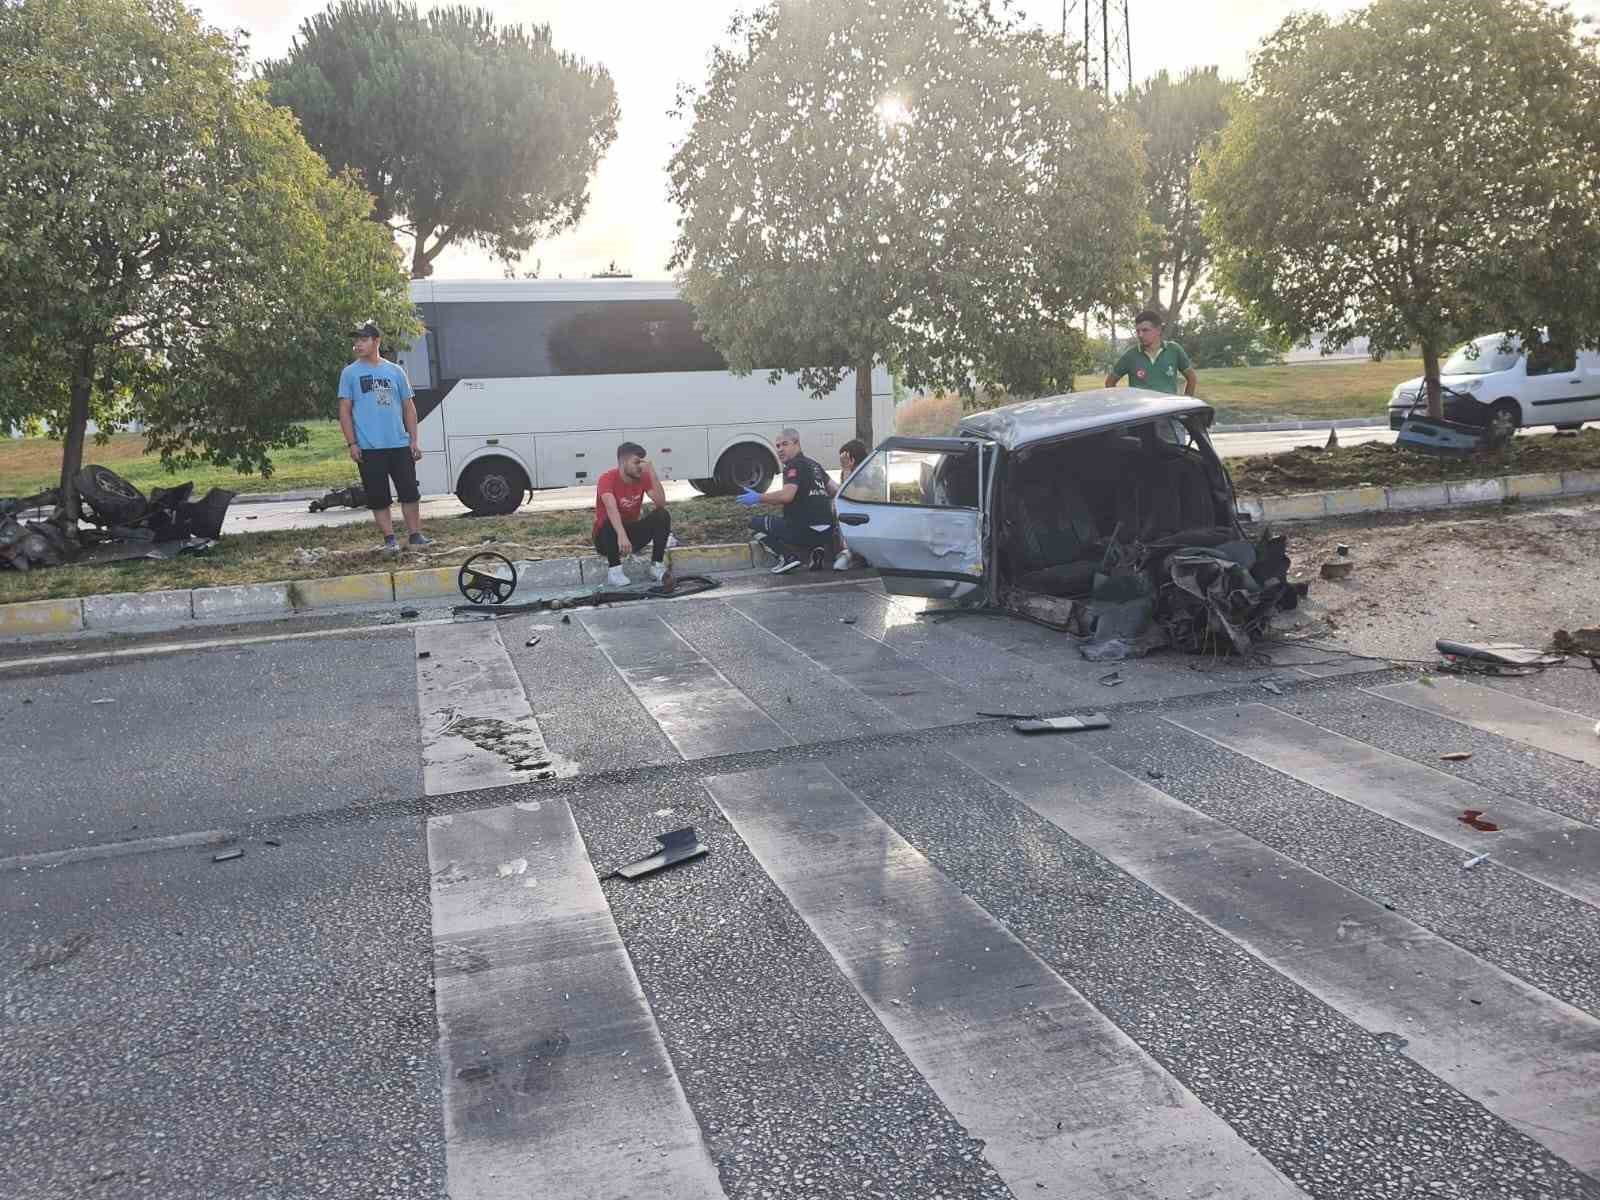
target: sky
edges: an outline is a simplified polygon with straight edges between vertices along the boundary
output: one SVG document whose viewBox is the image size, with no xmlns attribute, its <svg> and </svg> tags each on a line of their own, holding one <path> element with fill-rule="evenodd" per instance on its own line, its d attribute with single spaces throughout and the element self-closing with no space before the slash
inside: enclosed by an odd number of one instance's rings
<svg viewBox="0 0 1600 1200">
<path fill-rule="evenodd" d="M 586 277 L 613 264 L 642 278 L 665 278 L 675 230 L 675 210 L 667 195 L 666 163 L 686 127 L 668 115 L 680 85 L 698 86 L 705 78 L 710 48 L 721 39 L 733 14 L 752 6 L 744 0 L 476 0 L 505 23 L 550 24 L 557 47 L 606 66 L 615 80 L 621 113 L 616 140 L 593 177 L 587 213 L 576 227 L 535 247 L 523 265 L 538 265 L 541 277 Z M 1135 77 L 1141 79 L 1163 68 L 1175 73 L 1190 67 L 1216 65 L 1228 76 L 1243 77 L 1252 48 L 1291 11 L 1310 8 L 1337 14 L 1353 6 L 1343 0 L 1291 3 L 1280 0 L 1129 0 Z M 283 56 L 303 20 L 326 7 L 326 0 L 189 0 L 213 25 L 246 33 L 256 59 Z M 435 262 L 435 278 L 500 277 L 500 266 L 480 250 L 451 247 Z M 1012 6 L 1025 17 L 1057 31 L 1063 22 L 1061 0 L 1027 0 Z M 1577 0 L 1574 11 L 1600 15 L 1600 0 Z"/>
</svg>

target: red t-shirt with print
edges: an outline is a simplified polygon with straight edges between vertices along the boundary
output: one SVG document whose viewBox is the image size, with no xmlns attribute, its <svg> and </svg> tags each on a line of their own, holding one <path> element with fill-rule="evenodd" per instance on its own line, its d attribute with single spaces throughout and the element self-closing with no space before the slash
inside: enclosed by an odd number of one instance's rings
<svg viewBox="0 0 1600 1200">
<path fill-rule="evenodd" d="M 597 483 L 596 512 L 592 533 L 596 535 L 609 520 L 602 498 L 609 493 L 615 498 L 619 513 L 625 525 L 638 522 L 641 515 L 643 500 L 655 482 L 652 472 L 646 468 L 637 481 L 626 479 L 618 468 L 612 468 L 601 475 Z"/>
</svg>

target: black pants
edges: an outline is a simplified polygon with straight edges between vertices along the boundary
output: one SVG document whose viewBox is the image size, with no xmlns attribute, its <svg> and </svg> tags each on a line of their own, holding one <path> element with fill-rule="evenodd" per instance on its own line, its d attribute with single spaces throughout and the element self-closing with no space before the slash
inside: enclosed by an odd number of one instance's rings
<svg viewBox="0 0 1600 1200">
<path fill-rule="evenodd" d="M 411 451 L 408 447 L 363 450 L 358 467 L 368 507 L 375 510 L 388 509 L 391 503 L 389 481 L 393 478 L 398 498 L 402 504 L 415 503 L 419 500 L 419 488 Z"/>
<path fill-rule="evenodd" d="M 624 523 L 624 531 L 637 552 L 647 542 L 651 543 L 652 561 L 659 563 L 664 560 L 671 523 L 669 510 L 654 507 L 649 514 L 636 523 Z M 621 564 L 621 555 L 616 530 L 608 518 L 595 534 L 593 540 L 597 552 L 606 558 L 609 565 L 615 567 Z"/>
</svg>

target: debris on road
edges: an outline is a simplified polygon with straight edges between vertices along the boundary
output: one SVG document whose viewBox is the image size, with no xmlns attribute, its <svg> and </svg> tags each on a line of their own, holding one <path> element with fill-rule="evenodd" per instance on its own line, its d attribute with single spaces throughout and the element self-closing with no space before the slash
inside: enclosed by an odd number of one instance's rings
<svg viewBox="0 0 1600 1200">
<path fill-rule="evenodd" d="M 1471 759 L 1473 756 L 1472 752 L 1464 751 L 1452 751 L 1440 754 L 1441 761 L 1465 761 Z"/>
<path fill-rule="evenodd" d="M 535 635 L 528 638 L 525 643 L 525 648 L 531 648 L 540 644 L 541 640 L 539 636 Z"/>
<path fill-rule="evenodd" d="M 1276 696 L 1282 696 L 1285 694 L 1282 688 L 1275 682 L 1271 680 L 1262 680 L 1259 684 L 1263 689 Z"/>
<path fill-rule="evenodd" d="M 1098 681 L 1102 686 L 1112 687 L 1119 686 L 1126 681 L 1122 676 L 1120 670 L 1116 670 L 1100 677 Z"/>
<path fill-rule="evenodd" d="M 414 619 L 420 616 L 420 611 L 415 608 L 408 607 L 401 609 L 399 614 L 402 619 Z"/>
<path fill-rule="evenodd" d="M 1466 809 L 1457 820 L 1481 832 L 1498 832 L 1500 827 L 1496 824 L 1483 819 L 1483 810 Z"/>
<path fill-rule="evenodd" d="M 320 501 L 314 500 L 310 502 L 309 512 L 315 513 L 336 507 L 369 508 L 362 484 L 358 481 L 346 487 L 327 492 Z"/>
<path fill-rule="evenodd" d="M 423 660 L 431 658 L 431 651 L 420 651 L 417 656 L 419 660 Z"/>
<path fill-rule="evenodd" d="M 1333 581 L 1345 579 L 1352 573 L 1355 565 L 1353 560 L 1347 558 L 1325 561 L 1320 567 L 1320 575 L 1324 580 Z"/>
<path fill-rule="evenodd" d="M 657 853 L 618 868 L 613 874 L 631 880 L 706 854 L 709 848 L 699 841 L 694 827 L 686 827 L 656 836 L 661 848 Z"/>
<path fill-rule="evenodd" d="M 236 848 L 218 852 L 213 857 L 213 862 L 223 862 L 238 859 L 244 857 L 245 851 L 241 848 Z"/>
<path fill-rule="evenodd" d="M 1012 727 L 1018 732 L 1026 734 L 1034 734 L 1064 732 L 1074 732 L 1110 728 L 1111 722 L 1104 713 L 1095 713 L 1083 718 L 1069 717 L 1036 718 L 1019 721 Z"/>
<path fill-rule="evenodd" d="M 1462 870 L 1468 870 L 1473 869 L 1490 858 L 1491 853 L 1483 853 L 1470 858 L 1462 863 Z"/>
<path fill-rule="evenodd" d="M 112 704 L 116 702 L 112 697 L 102 697 L 91 701 L 91 704 L 97 705 L 104 704 Z"/>
<path fill-rule="evenodd" d="M 193 482 L 152 490 L 149 496 L 107 468 L 92 463 L 83 467 L 72 480 L 80 501 L 81 523 L 69 523 L 59 489 L 51 489 L 26 497 L 0 498 L 0 566 L 18 570 L 83 563 L 102 563 L 143 558 L 169 559 L 180 553 L 202 551 L 220 538 L 225 514 L 236 493 L 215 487 L 198 501 L 192 500 Z M 48 507 L 55 509 L 47 519 L 23 523 L 20 514 Z"/>
<path fill-rule="evenodd" d="M 1521 675 L 1562 663 L 1566 657 L 1562 654 L 1543 651 L 1531 647 L 1509 643 L 1476 644 L 1440 639 L 1435 642 L 1438 651 L 1443 657 L 1442 669 L 1457 672 L 1474 672 L 1490 674 Z"/>
</svg>

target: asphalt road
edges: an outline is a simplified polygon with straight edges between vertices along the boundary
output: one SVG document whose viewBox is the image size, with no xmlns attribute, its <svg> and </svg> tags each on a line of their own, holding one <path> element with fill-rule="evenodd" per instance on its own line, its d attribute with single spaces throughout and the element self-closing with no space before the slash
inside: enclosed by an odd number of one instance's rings
<svg viewBox="0 0 1600 1200">
<path fill-rule="evenodd" d="M 1600 686 L 1576 670 L 1525 680 L 1436 679 L 1303 646 L 1275 646 L 1268 661 L 1084 663 L 1059 634 L 1007 618 L 929 616 L 863 578 L 750 576 L 701 598 L 454 624 L 443 609 L 406 624 L 388 613 L 5 652 L 0 671 L 8 750 L 0 846 L 0 1195 L 24 1197 L 896 1197 L 1594 1197 L 1600 1194 L 1600 739 Z M 633 881 L 611 873 L 690 825 L 707 854 Z M 1111 728 L 1025 739 L 994 713 L 1095 713 Z M 1500 827 L 1487 833 L 1459 819 L 1470 808 Z"/>
</svg>

